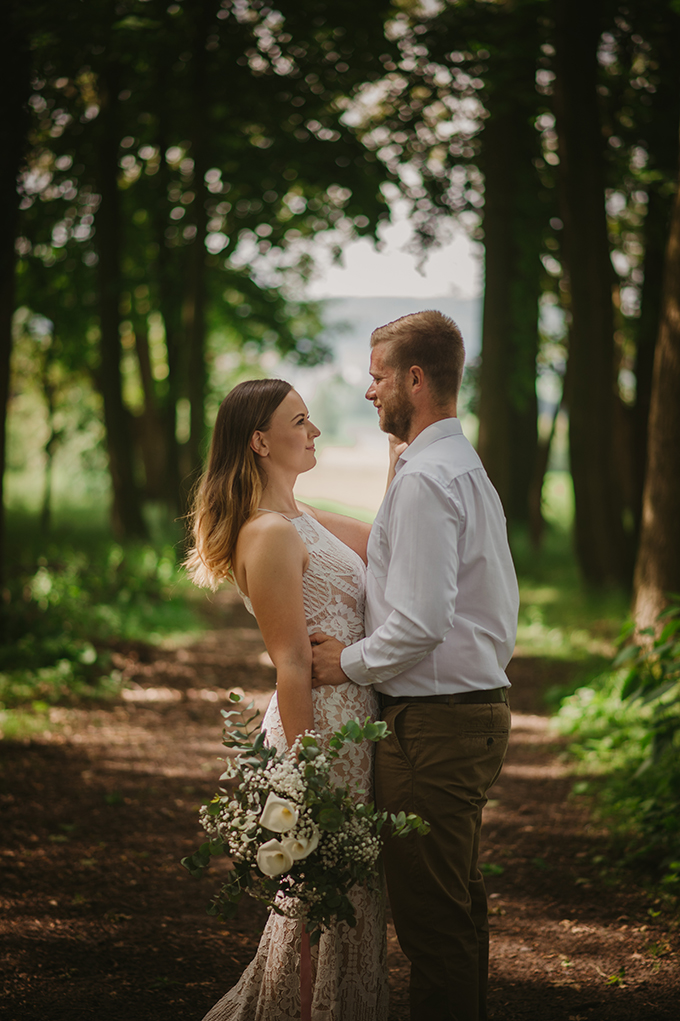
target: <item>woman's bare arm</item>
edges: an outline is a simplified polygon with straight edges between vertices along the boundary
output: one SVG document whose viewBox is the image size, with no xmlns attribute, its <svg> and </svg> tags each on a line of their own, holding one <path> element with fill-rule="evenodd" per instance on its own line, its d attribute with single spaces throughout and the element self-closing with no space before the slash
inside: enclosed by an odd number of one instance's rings
<svg viewBox="0 0 680 1021">
<path fill-rule="evenodd" d="M 311 678 L 312 658 L 303 602 L 302 575 L 308 561 L 308 554 L 293 525 L 278 515 L 267 515 L 245 526 L 239 539 L 237 558 L 245 576 L 246 589 L 268 652 L 276 668 L 277 689 L 279 710 L 287 742 L 290 748 L 295 738 L 314 727 Z"/>
</svg>

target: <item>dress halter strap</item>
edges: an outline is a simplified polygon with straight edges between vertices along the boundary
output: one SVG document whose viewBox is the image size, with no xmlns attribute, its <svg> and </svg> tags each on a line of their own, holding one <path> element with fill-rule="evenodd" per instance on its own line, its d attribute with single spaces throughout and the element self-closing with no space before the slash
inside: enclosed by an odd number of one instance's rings
<svg viewBox="0 0 680 1021">
<path fill-rule="evenodd" d="M 303 516 L 302 514 L 298 515 L 294 518 L 289 517 L 282 512 L 266 508 L 258 507 L 258 511 L 269 513 L 274 513 L 278 514 L 283 517 L 287 520 L 292 522 L 298 518 Z"/>
</svg>

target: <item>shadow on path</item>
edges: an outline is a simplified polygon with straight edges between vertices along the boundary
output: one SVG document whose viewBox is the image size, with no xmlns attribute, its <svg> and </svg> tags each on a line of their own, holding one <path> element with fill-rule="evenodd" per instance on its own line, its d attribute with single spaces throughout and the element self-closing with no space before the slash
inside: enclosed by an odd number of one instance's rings
<svg viewBox="0 0 680 1021">
<path fill-rule="evenodd" d="M 222 624 L 191 648 L 161 651 L 136 644 L 114 650 L 131 687 L 113 706 L 55 709 L 53 731 L 27 743 L 0 742 L 0 778 L 2 885 L 0 892 L 4 1021 L 197 1021 L 236 979 L 253 954 L 265 916 L 261 906 L 249 901 L 229 926 L 204 914 L 215 880 L 191 881 L 178 862 L 200 839 L 195 810 L 215 790 L 220 770 L 220 710 L 229 689 L 239 686 L 265 706 L 274 678 L 251 620 L 226 598 L 213 607 Z M 492 911 L 492 1014 L 494 1021 L 657 1021 L 678 1017 L 677 945 L 632 876 L 610 866 L 607 835 L 569 795 L 572 781 L 542 709 L 541 691 L 556 682 L 555 664 L 518 659 L 512 664 L 514 729 L 509 759 L 487 810 L 483 854 Z M 391 930 L 390 955 L 392 998 L 390 1021 L 407 1019 L 407 966 Z"/>
</svg>

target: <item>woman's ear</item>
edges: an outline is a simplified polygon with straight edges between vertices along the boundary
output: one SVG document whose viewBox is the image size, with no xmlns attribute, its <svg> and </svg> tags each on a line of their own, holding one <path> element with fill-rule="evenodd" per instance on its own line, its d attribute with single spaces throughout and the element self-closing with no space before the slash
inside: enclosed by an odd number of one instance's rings
<svg viewBox="0 0 680 1021">
<path fill-rule="evenodd" d="M 255 431 L 251 437 L 250 446 L 253 451 L 258 455 L 265 458 L 269 453 L 265 435 L 260 431 Z"/>
</svg>

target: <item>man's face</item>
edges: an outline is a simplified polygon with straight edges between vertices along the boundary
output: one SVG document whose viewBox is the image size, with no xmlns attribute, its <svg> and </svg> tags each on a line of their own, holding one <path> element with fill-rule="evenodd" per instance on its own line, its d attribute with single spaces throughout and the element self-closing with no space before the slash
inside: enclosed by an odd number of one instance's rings
<svg viewBox="0 0 680 1021">
<path fill-rule="evenodd" d="M 372 349 L 369 370 L 372 381 L 365 395 L 366 399 L 372 401 L 378 411 L 380 430 L 394 434 L 401 441 L 408 441 L 414 411 L 407 385 L 408 373 L 401 373 L 389 364 L 389 343 L 379 343 Z"/>
</svg>

